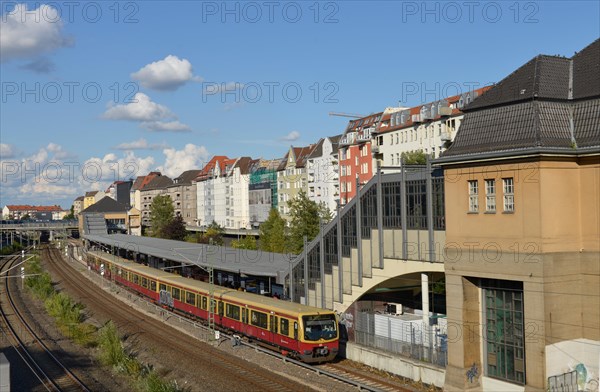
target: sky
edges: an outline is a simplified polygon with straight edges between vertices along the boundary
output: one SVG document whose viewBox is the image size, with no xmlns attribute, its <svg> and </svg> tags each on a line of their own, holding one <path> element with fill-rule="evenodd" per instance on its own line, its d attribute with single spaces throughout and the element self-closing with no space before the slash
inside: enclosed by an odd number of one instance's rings
<svg viewBox="0 0 600 392">
<path fill-rule="evenodd" d="M 134 1 L 0 2 L 0 204 L 58 204 L 68 209 L 76 197 L 89 190 L 104 190 L 114 180 L 130 179 L 156 169 L 173 178 L 185 170 L 201 168 L 213 155 L 242 156 L 270 159 L 284 156 L 290 145 L 306 145 L 343 132 L 349 118 L 328 115 L 332 112 L 367 115 L 394 106 L 414 106 L 497 82 L 538 54 L 570 56 L 600 37 L 600 9 L 598 1 L 215 1 Z"/>
</svg>

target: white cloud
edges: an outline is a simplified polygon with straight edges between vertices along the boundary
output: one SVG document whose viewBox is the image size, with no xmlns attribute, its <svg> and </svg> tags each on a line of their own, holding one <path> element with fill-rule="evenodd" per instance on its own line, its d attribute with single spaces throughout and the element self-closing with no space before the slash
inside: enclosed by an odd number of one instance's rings
<svg viewBox="0 0 600 392">
<path fill-rule="evenodd" d="M 110 104 L 102 118 L 113 120 L 142 121 L 149 122 L 169 118 L 175 118 L 175 115 L 165 106 L 153 102 L 146 94 L 140 93 L 136 93 L 133 102 L 122 105 L 116 105 Z"/>
<path fill-rule="evenodd" d="M 300 133 L 297 131 L 291 131 L 289 134 L 279 139 L 282 141 L 289 141 L 289 142 L 298 140 L 300 137 Z"/>
<path fill-rule="evenodd" d="M 91 186 L 95 186 L 103 190 L 114 181 L 134 178 L 140 175 L 144 175 L 153 170 L 154 166 L 154 158 L 150 156 L 144 157 L 137 157 L 133 151 L 126 151 L 123 157 L 119 157 L 115 154 L 111 153 L 105 155 L 101 158 L 97 157 L 90 158 L 83 163 L 81 181 L 86 190 Z"/>
<path fill-rule="evenodd" d="M 32 183 L 27 183 L 20 187 L 19 190 L 21 194 L 32 194 L 41 195 L 55 197 L 63 197 L 68 196 L 77 197 L 78 194 L 77 189 L 67 185 L 61 184 L 56 184 L 44 182 L 30 182 Z"/>
<path fill-rule="evenodd" d="M 62 35 L 63 25 L 58 10 L 49 5 L 43 4 L 36 9 L 29 10 L 27 4 L 16 4 L 13 10 L 2 15 L 0 22 L 0 57 L 2 62 L 20 58 L 32 58 L 44 53 L 50 52 L 62 47 L 70 46 L 71 40 Z"/>
<path fill-rule="evenodd" d="M 165 143 L 157 144 L 150 144 L 145 138 L 141 138 L 131 142 L 125 142 L 118 145 L 113 148 L 121 150 L 154 150 L 163 149 L 168 147 Z"/>
<path fill-rule="evenodd" d="M 189 126 L 178 121 L 164 122 L 156 121 L 151 122 L 143 122 L 140 126 L 147 129 L 151 131 L 160 132 L 189 132 L 192 130 Z"/>
<path fill-rule="evenodd" d="M 1 143 L 0 144 L 0 159 L 8 159 L 13 158 L 15 154 L 13 146 L 9 144 Z"/>
<path fill-rule="evenodd" d="M 175 90 L 191 80 L 198 81 L 202 79 L 193 75 L 193 69 L 191 63 L 186 59 L 181 59 L 173 55 L 169 55 L 164 59 L 148 64 L 136 72 L 131 74 L 131 78 L 140 82 L 143 87 L 156 90 L 171 91 Z"/>
<path fill-rule="evenodd" d="M 193 144 L 187 144 L 183 150 L 177 150 L 173 148 L 170 148 L 163 150 L 166 159 L 164 165 L 158 168 L 162 173 L 172 178 L 179 176 L 183 171 L 201 168 L 209 157 L 208 150 L 203 146 L 197 146 Z"/>
</svg>

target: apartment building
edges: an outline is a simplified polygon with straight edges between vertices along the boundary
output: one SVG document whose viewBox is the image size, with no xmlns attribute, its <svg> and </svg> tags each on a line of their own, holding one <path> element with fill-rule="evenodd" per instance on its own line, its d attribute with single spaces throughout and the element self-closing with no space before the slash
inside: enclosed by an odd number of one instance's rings
<svg viewBox="0 0 600 392">
<path fill-rule="evenodd" d="M 400 166 L 402 154 L 415 151 L 421 151 L 425 154 L 434 158 L 439 157 L 452 143 L 460 126 L 463 116 L 461 109 L 490 88 L 486 87 L 410 108 L 394 108 L 385 111 L 377 128 L 373 133 L 372 147 L 375 171 L 378 164 L 387 167 Z"/>
<path fill-rule="evenodd" d="M 215 205 L 215 221 L 224 228 L 233 229 L 250 229 L 249 198 L 249 178 L 250 168 L 255 162 L 251 157 L 241 157 L 236 159 L 231 159 L 225 162 L 225 170 L 217 177 L 213 179 L 214 183 Z"/>
<path fill-rule="evenodd" d="M 306 162 L 308 157 L 316 146 L 315 144 L 311 144 L 303 147 L 295 147 L 291 146 L 278 168 L 277 175 L 278 208 L 281 216 L 286 220 L 290 220 L 288 202 L 294 199 L 301 191 L 307 192 L 307 179 Z"/>
<path fill-rule="evenodd" d="M 313 200 L 318 204 L 324 204 L 331 212 L 335 214 L 339 197 L 339 158 L 338 153 L 339 141 L 342 135 L 331 136 L 320 139 L 311 153 L 308 157 L 306 166 L 307 174 L 307 190 L 309 199 Z"/>
<path fill-rule="evenodd" d="M 339 176 L 340 188 L 340 204 L 344 205 L 356 195 L 357 178 L 360 184 L 365 184 L 373 177 L 374 171 L 372 158 L 371 143 L 372 135 L 377 128 L 383 114 L 382 112 L 350 121 L 345 131 L 339 141 L 339 158 L 340 172 Z"/>
<path fill-rule="evenodd" d="M 162 174 L 159 172 L 151 172 L 144 176 L 138 176 L 133 183 L 130 189 L 130 204 L 138 210 L 141 211 L 142 207 L 141 193 L 143 189 L 147 186 L 150 181 L 156 177 Z"/>
<path fill-rule="evenodd" d="M 168 187 L 174 183 L 169 177 L 161 175 L 156 175 L 140 190 L 141 210 L 140 208 L 142 226 L 149 227 L 151 226 L 150 211 L 152 202 L 155 197 L 159 195 L 168 195 Z"/>
<path fill-rule="evenodd" d="M 197 197 L 196 184 L 193 182 L 201 172 L 201 170 L 190 170 L 182 172 L 182 174 L 173 180 L 173 184 L 167 187 L 167 193 L 173 202 L 174 212 L 176 216 L 181 216 L 186 225 L 195 225 L 197 221 Z"/>
<path fill-rule="evenodd" d="M 249 205 L 250 223 L 252 227 L 258 227 L 262 222 L 267 221 L 271 208 L 278 209 L 277 176 L 277 169 L 282 162 L 282 158 L 277 159 L 267 160 L 262 159 L 255 161 L 250 170 L 249 185 Z"/>
<path fill-rule="evenodd" d="M 222 172 L 224 174 L 227 162 L 232 161 L 226 156 L 213 156 L 209 162 L 204 167 L 200 173 L 194 181 L 196 183 L 197 201 L 197 212 L 198 226 L 209 226 L 215 219 L 216 209 L 215 186 L 215 179 L 220 177 Z"/>
</svg>

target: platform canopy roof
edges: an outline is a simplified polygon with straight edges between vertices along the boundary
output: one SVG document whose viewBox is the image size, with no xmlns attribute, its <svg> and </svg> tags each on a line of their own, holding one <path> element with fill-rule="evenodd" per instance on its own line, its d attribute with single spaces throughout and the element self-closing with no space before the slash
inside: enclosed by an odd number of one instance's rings
<svg viewBox="0 0 600 392">
<path fill-rule="evenodd" d="M 282 284 L 290 269 L 290 263 L 296 255 L 292 255 L 240 249 L 210 245 L 199 244 L 149 237 L 145 237 L 120 234 L 111 234 L 109 235 L 85 235 L 84 238 L 89 241 L 109 248 L 116 247 L 166 260 L 205 267 L 211 266 L 215 269 L 235 273 L 256 276 L 275 277 L 277 283 Z"/>
</svg>

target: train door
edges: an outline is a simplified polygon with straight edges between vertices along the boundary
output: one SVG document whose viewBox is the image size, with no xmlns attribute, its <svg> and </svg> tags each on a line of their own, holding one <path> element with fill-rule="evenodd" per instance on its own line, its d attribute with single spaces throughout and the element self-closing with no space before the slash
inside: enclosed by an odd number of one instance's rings
<svg viewBox="0 0 600 392">
<path fill-rule="evenodd" d="M 270 340 L 270 341 L 279 344 L 279 339 L 277 339 L 277 333 L 278 327 L 277 329 L 278 321 L 278 317 L 271 314 L 269 317 Z"/>
<path fill-rule="evenodd" d="M 242 323 L 241 328 L 241 332 L 245 334 L 247 333 L 247 325 L 249 321 L 248 315 L 248 311 L 249 312 L 247 307 L 242 307 L 241 310 Z"/>
</svg>

